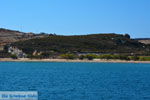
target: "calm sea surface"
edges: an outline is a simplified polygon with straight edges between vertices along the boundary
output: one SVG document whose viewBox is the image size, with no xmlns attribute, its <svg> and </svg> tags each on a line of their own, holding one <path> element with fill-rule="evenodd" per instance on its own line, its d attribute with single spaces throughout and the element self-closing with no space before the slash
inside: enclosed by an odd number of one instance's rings
<svg viewBox="0 0 150 100">
<path fill-rule="evenodd" d="M 129 64 L 119 63 L 62 63 L 34 62 L 0 62 L 0 91 L 38 91 L 39 95 L 39 100 L 150 100 L 150 64 L 133 64 L 127 63 Z"/>
</svg>

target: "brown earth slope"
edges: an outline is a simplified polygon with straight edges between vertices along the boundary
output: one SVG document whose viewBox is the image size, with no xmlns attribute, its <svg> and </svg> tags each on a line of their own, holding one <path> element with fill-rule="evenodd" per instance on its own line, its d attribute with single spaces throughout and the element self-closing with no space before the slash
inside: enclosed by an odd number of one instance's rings
<svg viewBox="0 0 150 100">
<path fill-rule="evenodd" d="M 43 37 L 48 36 L 46 34 L 42 35 L 44 34 L 38 34 L 30 33 L 26 33 L 18 31 L 11 30 L 7 29 L 0 28 L 0 46 L 2 46 L 6 44 L 7 44 L 21 40 L 26 40 L 34 38 Z"/>
<path fill-rule="evenodd" d="M 138 41 L 145 44 L 150 44 L 150 39 L 139 39 Z"/>
</svg>

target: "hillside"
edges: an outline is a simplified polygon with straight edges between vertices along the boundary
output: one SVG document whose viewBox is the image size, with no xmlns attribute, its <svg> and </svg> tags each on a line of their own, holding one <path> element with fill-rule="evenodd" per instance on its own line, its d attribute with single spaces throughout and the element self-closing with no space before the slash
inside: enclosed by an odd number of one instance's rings
<svg viewBox="0 0 150 100">
<path fill-rule="evenodd" d="M 43 37 L 47 35 L 43 34 L 26 33 L 23 32 L 12 30 L 0 28 L 0 46 L 4 46 L 3 45 L 18 41 L 22 40 L 26 40 L 39 37 Z"/>
<path fill-rule="evenodd" d="M 15 46 L 22 50 L 26 53 L 28 54 L 32 54 L 34 51 L 41 52 L 45 52 L 62 53 L 74 53 L 89 52 L 108 53 L 125 53 L 129 54 L 134 53 L 141 54 L 145 53 L 149 51 L 149 48 L 144 44 L 138 42 L 138 41 L 131 39 L 130 38 L 128 35 L 112 34 L 90 34 L 92 35 L 87 35 L 69 36 L 51 36 L 43 38 L 33 39 L 13 43 L 12 46 Z"/>
<path fill-rule="evenodd" d="M 17 41 L 18 40 L 22 37 L 23 33 L 19 32 L 20 31 L 15 31 L 4 29 L 1 28 L 0 31 L 0 45 L 3 45 L 8 43 Z"/>
<path fill-rule="evenodd" d="M 150 38 L 136 38 L 138 39 L 134 39 L 142 43 L 146 44 L 150 44 Z"/>
</svg>

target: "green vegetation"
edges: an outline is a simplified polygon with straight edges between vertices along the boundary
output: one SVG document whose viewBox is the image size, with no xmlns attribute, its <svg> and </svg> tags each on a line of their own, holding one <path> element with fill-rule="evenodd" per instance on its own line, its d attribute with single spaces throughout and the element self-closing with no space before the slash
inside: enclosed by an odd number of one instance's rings
<svg viewBox="0 0 150 100">
<path fill-rule="evenodd" d="M 148 46 L 138 42 L 135 40 L 129 38 L 131 37 L 127 34 L 123 35 L 117 34 L 92 34 L 94 35 L 89 35 L 71 36 L 60 36 L 56 35 L 43 38 L 39 38 L 22 41 L 10 44 L 13 46 L 15 46 L 22 50 L 26 53 L 32 55 L 34 51 L 43 52 L 47 52 L 51 51 L 56 53 L 58 54 L 73 53 L 87 52 L 91 52 L 110 53 L 117 53 L 121 54 L 125 53 L 129 55 L 132 53 L 137 54 L 148 54 L 148 53 L 150 50 Z"/>
<path fill-rule="evenodd" d="M 130 60 L 134 60 L 135 61 L 140 60 L 139 57 L 140 56 L 130 56 L 129 58 Z"/>
<path fill-rule="evenodd" d="M 11 55 L 10 57 L 13 59 L 18 59 L 16 55 Z"/>
<path fill-rule="evenodd" d="M 99 55 L 92 54 L 82 55 L 79 56 L 75 54 L 66 54 L 68 53 L 59 55 L 60 58 L 65 59 L 72 59 L 70 60 L 78 59 L 82 60 L 86 59 L 91 60 L 95 59 L 99 59 L 114 60 L 126 60 L 141 61 L 150 61 L 150 56 L 134 56 L 120 55 L 113 55 L 109 54 Z M 40 55 L 33 55 L 35 56 L 31 55 L 28 55 L 28 58 L 35 59 L 42 59 L 46 57 L 42 55 L 44 54 Z M 16 59 L 17 59 L 15 55 L 11 55 L 11 58 Z M 46 56 L 48 56 L 47 54 Z"/>
<path fill-rule="evenodd" d="M 89 60 L 93 60 L 94 58 L 98 58 L 98 56 L 93 54 L 89 54 L 85 55 L 85 59 L 86 58 Z"/>
<path fill-rule="evenodd" d="M 73 59 L 77 58 L 77 56 L 73 54 L 61 54 L 60 57 L 64 59 Z"/>
<path fill-rule="evenodd" d="M 111 59 L 115 59 L 126 60 L 130 60 L 128 56 L 124 55 L 115 55 L 107 54 L 105 55 L 100 55 L 99 58 L 102 59 L 108 59 L 106 60 Z"/>
<path fill-rule="evenodd" d="M 86 57 L 84 55 L 80 55 L 78 58 L 81 60 L 82 60 Z"/>
<path fill-rule="evenodd" d="M 44 59 L 42 55 L 28 55 L 27 58 L 34 59 Z"/>
<path fill-rule="evenodd" d="M 150 56 L 140 56 L 139 59 L 141 61 L 150 61 Z"/>
<path fill-rule="evenodd" d="M 28 58 L 44 59 L 45 58 L 54 58 L 73 59 L 79 59 L 81 60 L 86 59 L 90 60 L 97 59 L 104 59 L 108 60 L 111 59 L 130 60 L 139 60 L 148 61 L 149 59 L 150 58 L 146 56 L 150 56 L 150 45 L 147 45 L 140 43 L 137 41 L 130 38 L 130 35 L 126 34 L 125 35 L 117 34 L 94 34 L 90 35 L 86 35 L 72 36 L 67 36 L 51 35 L 47 37 L 42 38 L 38 38 L 22 41 L 16 42 L 11 44 L 11 46 L 14 46 L 22 50 L 22 51 L 28 55 Z"/>
<path fill-rule="evenodd" d="M 11 54 L 10 54 L 6 51 L 0 51 L 0 58 L 10 58 L 11 56 Z"/>
<path fill-rule="evenodd" d="M 100 55 L 99 58 L 102 59 L 113 59 L 113 55 L 109 55 L 107 54 L 105 55 Z"/>
<path fill-rule="evenodd" d="M 42 59 L 51 58 L 53 55 L 53 53 L 49 52 L 41 52 L 43 53 L 32 55 L 33 54 L 28 54 L 27 58 L 36 59 Z"/>
<path fill-rule="evenodd" d="M 86 59 L 91 60 L 95 59 L 99 59 L 114 60 L 127 60 L 142 61 L 150 61 L 150 57 L 148 56 L 143 56 L 145 57 L 141 56 L 134 56 L 120 55 L 113 55 L 109 54 L 101 55 L 90 54 L 77 56 L 78 55 L 72 54 L 61 54 L 60 57 L 64 59 L 80 59 L 81 60 Z"/>
</svg>

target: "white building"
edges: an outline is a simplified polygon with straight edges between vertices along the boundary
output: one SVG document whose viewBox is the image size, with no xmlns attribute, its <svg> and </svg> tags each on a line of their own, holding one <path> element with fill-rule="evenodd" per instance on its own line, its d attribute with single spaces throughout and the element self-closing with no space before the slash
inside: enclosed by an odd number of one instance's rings
<svg viewBox="0 0 150 100">
<path fill-rule="evenodd" d="M 16 47 L 9 46 L 11 47 L 8 48 L 8 52 L 12 54 L 13 55 L 15 55 L 19 58 L 26 58 L 28 56 L 24 53 L 22 53 L 24 52 Z"/>
</svg>

